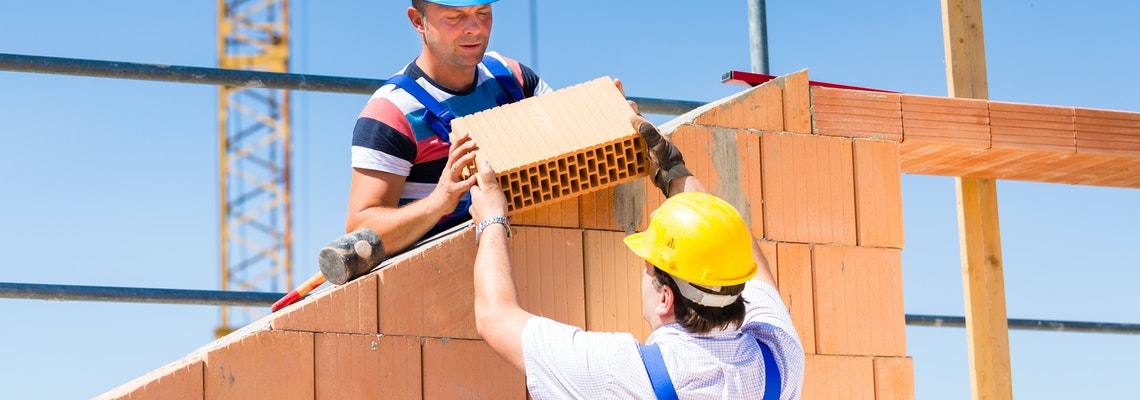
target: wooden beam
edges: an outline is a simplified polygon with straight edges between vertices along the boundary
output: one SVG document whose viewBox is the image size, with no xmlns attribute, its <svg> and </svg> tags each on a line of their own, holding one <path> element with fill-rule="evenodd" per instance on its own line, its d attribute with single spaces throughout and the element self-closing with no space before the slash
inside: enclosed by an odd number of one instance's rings
<svg viewBox="0 0 1140 400">
<path fill-rule="evenodd" d="M 972 395 L 974 399 L 1012 399 L 1011 374 L 1003 273 L 995 180 L 990 179 L 956 178 L 956 189 L 958 201 L 961 255 L 963 266 L 963 284 L 965 295 L 965 310 Z"/>
<path fill-rule="evenodd" d="M 981 10 L 981 0 L 942 0 L 942 6 L 945 52 L 947 69 L 948 97 L 982 99 L 988 99 L 988 87 Z"/>
<path fill-rule="evenodd" d="M 996 182 L 992 179 L 963 178 L 958 176 L 955 180 L 959 219 L 960 241 L 965 299 L 967 333 L 972 395 L 973 399 L 1012 399 L 1011 371 L 998 212 Z M 988 99 L 988 93 L 981 9 L 981 0 L 942 0 L 943 23 L 949 97 Z"/>
</svg>

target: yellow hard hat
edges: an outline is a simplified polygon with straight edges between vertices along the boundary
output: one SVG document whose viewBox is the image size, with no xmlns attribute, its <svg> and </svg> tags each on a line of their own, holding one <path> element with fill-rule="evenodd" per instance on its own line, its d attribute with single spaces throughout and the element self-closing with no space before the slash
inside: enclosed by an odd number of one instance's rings
<svg viewBox="0 0 1140 400">
<path fill-rule="evenodd" d="M 654 212 L 645 232 L 633 234 L 625 238 L 625 243 L 633 252 L 672 276 L 695 284 L 707 286 L 730 286 L 745 283 L 757 273 L 757 266 L 753 258 L 751 233 L 740 214 L 728 203 L 712 195 L 698 192 L 684 192 L 669 198 Z"/>
</svg>

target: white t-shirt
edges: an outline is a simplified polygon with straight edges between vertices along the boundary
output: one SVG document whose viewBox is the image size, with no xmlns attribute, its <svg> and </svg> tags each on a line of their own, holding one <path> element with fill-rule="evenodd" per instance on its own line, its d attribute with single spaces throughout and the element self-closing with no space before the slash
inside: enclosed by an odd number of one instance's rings
<svg viewBox="0 0 1140 400">
<path fill-rule="evenodd" d="M 772 351 L 782 379 L 780 399 L 799 399 L 802 385 L 804 362 L 803 349 L 788 313 L 776 288 L 754 279 L 747 284 L 743 296 L 747 300 L 745 321 L 740 330 L 719 331 L 697 336 L 692 335 L 675 323 L 660 327 L 651 334 L 646 343 L 659 345 L 671 379 L 680 399 L 761 399 L 764 393 L 765 369 L 757 339 L 765 343 Z M 521 335 L 528 389 L 533 399 L 655 399 L 636 339 L 630 333 L 590 332 L 542 317 L 534 317 L 527 322 Z"/>
</svg>

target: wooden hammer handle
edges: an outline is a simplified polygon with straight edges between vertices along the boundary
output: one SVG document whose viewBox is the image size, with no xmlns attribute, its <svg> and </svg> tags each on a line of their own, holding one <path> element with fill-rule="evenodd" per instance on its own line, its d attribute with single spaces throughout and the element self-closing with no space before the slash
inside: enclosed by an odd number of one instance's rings
<svg viewBox="0 0 1140 400">
<path fill-rule="evenodd" d="M 273 304 L 271 308 L 271 312 L 275 312 L 295 302 L 306 295 L 313 290 L 326 282 L 326 278 L 321 272 L 317 272 L 303 283 L 291 291 L 285 296 Z"/>
</svg>

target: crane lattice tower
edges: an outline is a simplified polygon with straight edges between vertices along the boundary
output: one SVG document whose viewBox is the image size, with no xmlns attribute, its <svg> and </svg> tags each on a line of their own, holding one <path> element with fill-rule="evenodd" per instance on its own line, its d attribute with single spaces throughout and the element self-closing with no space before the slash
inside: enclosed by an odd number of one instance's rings
<svg viewBox="0 0 1140 400">
<path fill-rule="evenodd" d="M 221 86 L 219 90 L 219 138 L 221 290 L 286 292 L 292 285 L 291 254 L 290 127 L 288 91 L 264 88 Z M 223 68 L 287 73 L 289 57 L 288 0 L 219 0 L 218 43 L 219 66 Z M 264 314 L 264 310 L 243 307 L 232 310 L 222 306 L 220 324 L 215 333 L 220 337 Z"/>
</svg>

